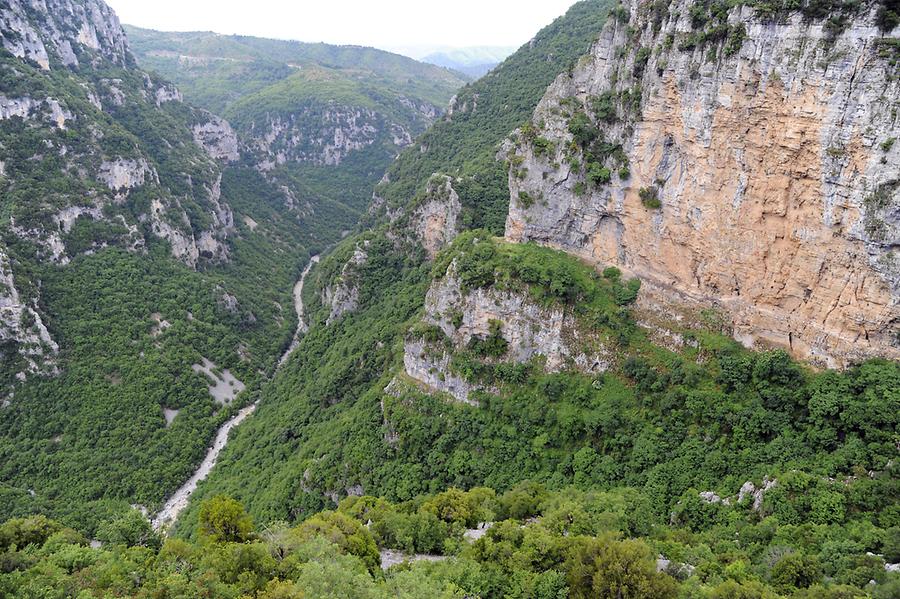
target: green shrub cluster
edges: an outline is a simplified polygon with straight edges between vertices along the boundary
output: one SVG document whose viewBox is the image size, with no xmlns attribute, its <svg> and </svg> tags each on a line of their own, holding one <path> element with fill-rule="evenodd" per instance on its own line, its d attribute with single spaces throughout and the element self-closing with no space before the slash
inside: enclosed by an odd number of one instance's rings
<svg viewBox="0 0 900 599">
<path fill-rule="evenodd" d="M 99 549 L 90 548 L 82 534 L 40 516 L 12 520 L 0 525 L 0 592 L 14 597 L 125 596 L 141 598 L 210 596 L 246 599 L 308 598 L 531 597 L 538 599 L 573 597 L 612 599 L 627 597 L 730 599 L 738 596 L 768 599 L 890 599 L 900 588 L 900 574 L 885 572 L 884 559 L 897 557 L 900 528 L 886 530 L 862 522 L 852 525 L 786 524 L 773 515 L 761 518 L 747 506 L 704 502 L 693 489 L 683 496 L 670 524 L 655 519 L 644 495 L 631 487 L 589 492 L 572 487 L 556 491 L 527 480 L 502 493 L 486 487 L 452 488 L 396 503 L 371 496 L 348 497 L 333 510 L 318 513 L 293 526 L 278 521 L 256 528 L 239 502 L 222 495 L 203 503 L 196 542 L 159 538 L 135 510 L 103 524 L 104 530 L 114 531 Z M 430 555 L 430 560 L 407 563 L 381 571 L 382 550 Z M 590 457 L 578 455 L 573 466 L 577 469 Z M 767 502 L 789 504 L 791 500 L 767 498 Z M 674 523 L 687 517 L 691 526 Z"/>
</svg>

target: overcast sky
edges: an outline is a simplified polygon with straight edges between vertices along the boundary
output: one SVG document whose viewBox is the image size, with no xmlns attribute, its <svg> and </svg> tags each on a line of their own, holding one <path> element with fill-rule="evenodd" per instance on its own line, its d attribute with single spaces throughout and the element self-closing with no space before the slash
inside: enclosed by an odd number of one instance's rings
<svg viewBox="0 0 900 599">
<path fill-rule="evenodd" d="M 115 10 L 123 23 L 152 29 L 178 31 L 198 30 L 315 42 L 364 45 L 415 54 L 417 47 L 519 46 L 527 41 L 542 27 L 567 10 L 576 0 L 238 0 L 106 0 Z"/>
</svg>

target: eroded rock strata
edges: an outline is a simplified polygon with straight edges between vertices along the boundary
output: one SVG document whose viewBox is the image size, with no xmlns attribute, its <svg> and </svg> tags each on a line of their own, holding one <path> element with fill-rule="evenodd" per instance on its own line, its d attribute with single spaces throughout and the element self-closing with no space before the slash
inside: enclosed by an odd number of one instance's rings
<svg viewBox="0 0 900 599">
<path fill-rule="evenodd" d="M 864 8 L 841 31 L 797 13 L 764 18 L 749 6 L 734 7 L 722 22 L 697 23 L 691 12 L 694 2 L 685 0 L 662 7 L 631 2 L 629 19 L 611 19 L 592 49 L 571 72 L 560 75 L 540 102 L 532 121 L 509 146 L 511 204 L 505 234 L 510 241 L 534 241 L 572 253 L 598 265 L 615 264 L 642 278 L 658 306 L 680 315 L 697 306 L 711 306 L 723 312 L 735 336 L 749 346 L 779 346 L 819 364 L 837 366 L 868 356 L 900 357 L 900 254 L 900 171 L 900 118 L 900 89 L 894 52 L 898 31 L 881 33 L 876 23 L 875 7 Z"/>
</svg>

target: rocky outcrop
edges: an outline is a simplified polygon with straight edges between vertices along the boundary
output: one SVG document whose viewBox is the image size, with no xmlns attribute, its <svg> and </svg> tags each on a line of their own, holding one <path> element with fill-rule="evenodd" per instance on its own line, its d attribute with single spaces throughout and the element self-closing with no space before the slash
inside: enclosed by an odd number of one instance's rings
<svg viewBox="0 0 900 599">
<path fill-rule="evenodd" d="M 264 157 L 261 163 L 264 171 L 287 162 L 295 162 L 334 166 L 339 165 L 349 153 L 375 144 L 382 126 L 380 115 L 373 110 L 333 105 L 323 109 L 317 106 L 304 107 L 290 114 L 270 116 L 263 122 L 254 124 L 249 134 L 251 138 L 250 146 Z"/>
<path fill-rule="evenodd" d="M 614 264 L 642 278 L 648 290 L 677 310 L 711 304 L 726 314 L 736 338 L 750 346 L 779 346 L 821 364 L 837 366 L 872 355 L 900 358 L 900 171 L 900 118 L 900 84 L 889 53 L 896 51 L 880 39 L 872 5 L 863 6 L 840 33 L 822 21 L 810 21 L 797 12 L 777 19 L 760 17 L 749 6 L 734 7 L 720 23 L 711 15 L 700 25 L 691 13 L 704 10 L 691 0 L 681 0 L 670 5 L 630 5 L 630 22 L 611 19 L 590 51 L 571 72 L 560 75 L 537 106 L 531 126 L 520 131 L 518 145 L 509 149 L 511 204 L 505 232 L 510 241 L 534 241 L 570 252 L 598 265 Z"/>
<path fill-rule="evenodd" d="M 37 258 L 64 265 L 78 252 L 89 252 L 113 244 L 138 252 L 146 247 L 145 234 L 170 241 L 173 256 L 196 268 L 202 260 L 217 261 L 228 259 L 225 241 L 234 224 L 231 208 L 220 198 L 221 165 L 215 162 L 238 159 L 237 140 L 226 121 L 186 105 L 174 110 L 164 105 L 183 102 L 176 87 L 136 68 L 121 27 L 111 9 L 98 0 L 11 0 L 0 5 L 0 39 L 5 49 L 22 60 L 8 60 L 2 64 L 3 76 L 18 82 L 0 97 L 0 121 L 5 121 L 0 156 L 8 205 L 10 232 L 36 247 Z M 105 222 L 107 227 L 92 227 L 69 237 L 78 220 Z"/>
<path fill-rule="evenodd" d="M 422 385 L 429 391 L 446 393 L 459 402 L 477 405 L 469 396 L 473 390 L 484 389 L 481 385 L 468 381 L 460 375 L 453 372 L 451 368 L 451 356 L 449 352 L 430 346 L 424 339 L 413 337 L 407 339 L 404 346 L 404 373 Z"/>
<path fill-rule="evenodd" d="M 322 304 L 330 307 L 330 313 L 326 320 L 326 325 L 330 324 L 346 313 L 354 311 L 358 308 L 359 300 L 359 283 L 357 279 L 357 270 L 369 259 L 366 250 L 368 243 L 364 242 L 356 247 L 351 257 L 344 265 L 339 276 L 321 291 Z"/>
<path fill-rule="evenodd" d="M 22 370 L 15 375 L 17 379 L 24 380 L 29 373 L 42 373 L 49 374 L 57 372 L 53 361 L 59 348 L 48 332 L 37 309 L 36 302 L 27 300 L 22 297 L 17 288 L 9 258 L 5 248 L 0 247 L 0 346 L 0 353 L 4 354 L 4 360 L 10 360 L 8 353 L 14 353 L 20 358 Z"/>
<path fill-rule="evenodd" d="M 66 121 L 74 119 L 73 115 L 62 107 L 58 101 L 49 97 L 37 100 L 30 97 L 10 98 L 0 94 L 0 120 L 18 117 L 25 120 L 38 119 L 51 123 L 59 129 L 64 130 L 66 126 Z"/>
<path fill-rule="evenodd" d="M 411 221 L 411 227 L 430 259 L 434 259 L 437 252 L 450 243 L 458 235 L 459 230 L 457 222 L 462 208 L 458 195 L 452 186 L 452 180 L 449 176 L 441 175 L 433 175 L 426 186 L 425 197 L 421 204 L 412 212 Z"/>
<path fill-rule="evenodd" d="M 180 91 L 174 86 L 170 84 L 166 84 L 156 89 L 155 96 L 155 102 L 158 107 L 168 102 L 183 102 L 183 97 Z"/>
<path fill-rule="evenodd" d="M 111 161 L 105 161 L 101 164 L 97 177 L 103 183 L 112 191 L 129 190 L 143 185 L 148 178 L 158 182 L 158 176 L 144 159 L 130 159 L 118 158 Z"/>
<path fill-rule="evenodd" d="M 237 137 L 229 123 L 224 119 L 209 113 L 203 113 L 209 119 L 205 122 L 195 125 L 192 129 L 195 142 L 209 154 L 212 158 L 226 162 L 232 162 L 239 159 L 240 155 Z"/>
<path fill-rule="evenodd" d="M 405 341 L 404 366 L 406 374 L 436 391 L 446 392 L 459 401 L 469 402 L 470 391 L 484 387 L 465 379 L 450 368 L 452 354 L 470 347 L 474 340 L 488 338 L 496 333 L 497 325 L 507 347 L 501 360 L 522 364 L 538 357 L 548 373 L 572 368 L 587 373 L 603 373 L 611 364 L 611 356 L 600 340 L 592 337 L 591 332 L 579 329 L 575 316 L 559 307 L 543 307 L 534 302 L 526 291 L 501 291 L 491 288 L 463 291 L 456 275 L 456 266 L 452 263 L 445 276 L 435 281 L 427 292 L 422 325 L 439 328 L 445 342 L 430 341 L 413 331 Z"/>
<path fill-rule="evenodd" d="M 767 476 L 763 478 L 761 486 L 757 487 L 752 481 L 748 481 L 743 484 L 739 491 L 737 502 L 741 503 L 748 499 L 752 498 L 752 509 L 757 512 L 761 510 L 765 493 L 771 489 L 777 486 L 777 479 L 771 479 Z"/>
<path fill-rule="evenodd" d="M 32 61 L 47 71 L 51 68 L 51 59 L 57 60 L 66 67 L 77 67 L 84 63 L 93 64 L 106 61 L 119 66 L 134 64 L 124 34 L 115 13 L 101 0 L 9 0 L 0 7 L 0 44 L 14 56 Z"/>
<path fill-rule="evenodd" d="M 176 199 L 167 204 L 159 198 L 151 201 L 150 218 L 151 230 L 154 235 L 169 242 L 171 246 L 173 256 L 192 267 L 196 267 L 202 258 L 208 261 L 219 262 L 226 260 L 229 255 L 224 240 L 233 225 L 233 216 L 230 210 L 222 210 L 224 221 L 219 220 L 214 229 L 202 231 L 197 235 L 192 231 L 187 214 Z"/>
</svg>

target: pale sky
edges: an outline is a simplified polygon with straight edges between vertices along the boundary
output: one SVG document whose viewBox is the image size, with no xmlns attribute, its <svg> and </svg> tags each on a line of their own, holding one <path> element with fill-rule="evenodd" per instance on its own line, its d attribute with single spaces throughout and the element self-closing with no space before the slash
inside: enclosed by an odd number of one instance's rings
<svg viewBox="0 0 900 599">
<path fill-rule="evenodd" d="M 301 0 L 292 2 L 281 0 L 106 0 L 125 24 L 167 31 L 212 31 L 225 34 L 240 34 L 301 41 L 372 46 L 413 55 L 424 48 L 483 46 L 519 46 L 526 42 L 541 28 L 566 11 L 576 0 Z"/>
</svg>

